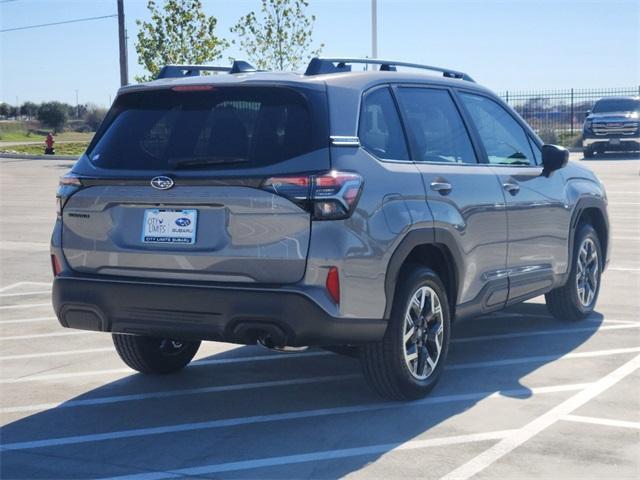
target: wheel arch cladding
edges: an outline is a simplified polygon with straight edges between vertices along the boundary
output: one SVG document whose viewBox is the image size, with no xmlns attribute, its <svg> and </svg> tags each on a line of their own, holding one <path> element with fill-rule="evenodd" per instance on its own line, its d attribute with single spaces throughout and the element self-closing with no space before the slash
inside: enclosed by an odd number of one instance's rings
<svg viewBox="0 0 640 480">
<path fill-rule="evenodd" d="M 385 318 L 389 318 L 396 292 L 396 288 L 403 273 L 409 265 L 416 264 L 430 268 L 439 276 L 445 287 L 451 314 L 451 318 L 454 318 L 461 275 L 459 271 L 460 262 L 457 258 L 460 254 L 456 247 L 450 245 L 446 242 L 435 242 L 433 230 L 417 230 L 409 233 L 395 250 L 388 267 L 385 283 L 385 290 L 387 299 L 385 311 Z"/>
<path fill-rule="evenodd" d="M 600 242 L 603 257 L 602 266 L 605 267 L 609 259 L 609 223 L 605 212 L 606 207 L 601 199 L 589 198 L 582 198 L 578 203 L 576 207 L 573 220 L 571 224 L 570 249 L 570 254 L 572 253 L 576 235 L 580 225 L 587 223 L 592 225 L 598 236 Z"/>
</svg>

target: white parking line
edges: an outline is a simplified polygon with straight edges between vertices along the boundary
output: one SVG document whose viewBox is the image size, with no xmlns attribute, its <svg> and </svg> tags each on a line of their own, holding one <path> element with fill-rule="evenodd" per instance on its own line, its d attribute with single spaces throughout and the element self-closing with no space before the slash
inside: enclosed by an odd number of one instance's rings
<svg viewBox="0 0 640 480">
<path fill-rule="evenodd" d="M 102 333 L 100 332 L 80 330 L 71 330 L 69 331 L 64 331 L 56 332 L 41 334 L 21 335 L 13 336 L 0 337 L 0 341 L 13 340 L 20 340 L 33 339 L 54 337 L 69 336 L 78 335 L 95 334 Z"/>
<path fill-rule="evenodd" d="M 640 354 L 583 390 L 553 408 L 546 413 L 530 422 L 485 451 L 441 478 L 441 480 L 466 480 L 484 470 L 495 462 L 544 430 L 602 393 L 632 373 L 640 367 Z"/>
<path fill-rule="evenodd" d="M 477 341 L 498 340 L 503 339 L 535 336 L 542 335 L 547 335 L 573 333 L 586 332 L 595 332 L 605 330 L 629 329 L 640 328 L 640 322 L 633 322 L 633 323 L 613 325 L 609 325 L 577 328 L 557 329 L 543 330 L 524 332 L 518 332 L 503 334 L 485 335 L 479 336 L 455 338 L 450 341 L 454 344 L 461 343 L 469 343 Z"/>
<path fill-rule="evenodd" d="M 201 360 L 196 361 L 190 364 L 190 368 L 202 366 L 241 363 L 250 363 L 258 361 L 266 361 L 287 359 L 303 357 L 312 357 L 330 355 L 334 355 L 333 353 L 324 351 L 307 352 L 292 354 L 272 354 L 260 356 L 238 357 L 234 358 Z M 0 379 L 0 384 L 9 384 L 48 380 L 57 380 L 61 379 L 87 376 L 117 374 L 125 373 L 126 374 L 135 374 L 136 372 L 129 368 L 119 368 L 117 369 L 112 369 L 89 371 L 42 375 L 25 377 L 10 379 Z"/>
<path fill-rule="evenodd" d="M 496 367 L 520 364 L 555 361 L 567 359 L 586 358 L 640 352 L 640 346 L 631 348 L 625 348 L 571 353 L 564 355 L 547 355 L 541 356 L 519 357 L 501 360 L 495 360 L 454 364 L 446 366 L 446 370 L 455 370 L 490 367 Z M 0 379 L 0 384 L 11 384 L 64 379 L 89 376 L 134 373 L 130 368 L 120 368 L 118 369 L 111 369 L 52 374 L 38 375 L 15 378 Z M 198 361 L 191 364 L 191 368 L 200 366 L 230 363 L 237 363 L 238 359 L 215 359 Z M 309 356 L 333 355 L 329 352 L 310 352 L 295 354 L 296 357 Z M 283 358 L 292 358 L 294 355 L 286 355 L 267 355 L 268 359 Z M 266 359 L 257 357 L 248 357 L 242 362 L 251 362 Z"/>
<path fill-rule="evenodd" d="M 349 448 L 311 452 L 302 454 L 263 458 L 177 469 L 169 471 L 144 473 L 113 477 L 107 477 L 113 480 L 160 480 L 170 478 L 181 478 L 252 469 L 338 459 L 370 455 L 377 455 L 394 451 L 401 451 L 432 448 L 442 446 L 499 440 L 514 433 L 510 430 L 452 436 L 419 440 L 413 440 L 401 443 L 383 444 Z"/>
<path fill-rule="evenodd" d="M 22 282 L 18 282 L 4 286 L 5 287 L 0 287 L 0 292 L 4 292 L 11 289 L 19 287 L 23 285 L 51 285 L 51 282 L 40 282 L 20 281 Z"/>
<path fill-rule="evenodd" d="M 511 359 L 485 361 L 481 362 L 474 362 L 455 364 L 449 366 L 445 366 L 445 369 L 452 370 L 457 370 L 473 368 L 496 367 L 526 363 L 545 362 L 549 362 L 559 360 L 581 358 L 587 358 L 614 355 L 628 353 L 636 353 L 640 352 L 640 347 L 625 348 L 582 352 L 575 352 L 560 356 L 556 355 L 549 355 L 511 358 Z"/>
<path fill-rule="evenodd" d="M 76 350 L 64 351 L 41 353 L 0 356 L 0 361 L 15 360 L 19 360 L 39 358 L 47 358 L 51 357 L 72 355 L 83 354 L 90 354 L 95 353 L 108 352 L 115 353 L 115 347 L 107 347 L 105 348 L 82 349 Z"/>
<path fill-rule="evenodd" d="M 616 427 L 629 428 L 636 429 L 640 429 L 640 422 L 636 422 L 628 421 L 607 419 L 587 416 L 573 415 L 568 415 L 564 417 L 561 420 L 583 423 Z"/>
<path fill-rule="evenodd" d="M 363 377 L 359 374 L 342 375 L 314 377 L 285 380 L 281 380 L 206 387 L 178 390 L 151 392 L 84 399 L 80 400 L 72 400 L 61 403 L 38 404 L 4 408 L 0 408 L 0 413 L 11 413 L 33 411 L 40 411 L 55 408 L 61 408 L 84 407 L 117 403 L 152 399 L 205 394 L 251 389 L 270 388 L 286 386 L 310 384 L 359 379 Z"/>
<path fill-rule="evenodd" d="M 40 307 L 47 306 L 51 307 L 52 306 L 50 302 L 47 303 L 31 304 L 7 305 L 5 306 L 0 306 L 0 310 L 17 309 L 23 309 Z"/>
<path fill-rule="evenodd" d="M 640 268 L 636 267 L 618 267 L 612 266 L 614 267 L 607 267 L 607 271 L 640 271 Z"/>
<path fill-rule="evenodd" d="M 0 298 L 10 297 L 25 296 L 31 295 L 48 294 L 52 292 L 49 288 L 48 290 L 44 290 L 25 292 L 14 293 L 0 294 Z"/>
<path fill-rule="evenodd" d="M 13 450 L 22 450 L 94 442 L 108 440 L 140 437 L 170 433 L 187 432 L 272 422 L 339 415 L 426 405 L 464 401 L 472 401 L 498 397 L 502 394 L 506 396 L 519 396 L 582 390 L 591 384 L 576 384 L 574 385 L 563 385 L 535 388 L 521 388 L 499 392 L 491 391 L 439 396 L 430 396 L 423 399 L 410 402 L 389 402 L 366 404 L 282 413 L 231 418 L 200 422 L 152 427 L 64 437 L 0 444 L 0 451 Z"/>
<path fill-rule="evenodd" d="M 640 328 L 640 322 L 628 320 L 591 319 L 587 319 L 586 322 L 597 322 L 599 326 L 576 328 L 522 332 L 457 338 L 451 340 L 452 343 L 470 343 L 476 341 L 482 341 L 556 334 L 567 334 L 592 331 L 596 332 L 604 330 L 613 330 L 634 328 Z M 0 356 L 0 361 L 42 358 L 58 356 L 98 353 L 108 351 L 113 351 L 113 348 L 96 348 L 94 349 L 86 349 L 51 352 L 46 352 L 4 356 Z M 7 323 L 18 323 L 34 321 L 51 320 L 55 320 L 57 317 L 44 317 L 40 318 L 16 320 L 0 321 L 0 325 Z M 213 359 L 194 362 L 191 366 L 199 366 L 222 363 L 228 363 L 227 359 Z M 245 361 L 279 358 L 283 358 L 287 355 L 272 355 L 248 357 Z M 331 352 L 308 352 L 303 354 L 295 354 L 306 356 L 328 355 Z M 602 323 L 614 323 L 617 325 L 599 325 Z M 121 369 L 124 372 L 129 370 Z M 236 359 L 231 359 L 235 363 Z"/>
<path fill-rule="evenodd" d="M 13 324 L 31 323 L 40 322 L 46 321 L 57 320 L 57 317 L 49 316 L 51 317 L 39 317 L 27 318 L 17 319 L 1 320 L 0 325 Z"/>
</svg>

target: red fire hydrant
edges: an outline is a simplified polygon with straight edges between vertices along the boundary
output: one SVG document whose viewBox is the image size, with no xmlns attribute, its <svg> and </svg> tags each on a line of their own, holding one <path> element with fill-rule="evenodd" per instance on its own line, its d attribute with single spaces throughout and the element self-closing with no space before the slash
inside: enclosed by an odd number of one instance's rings
<svg viewBox="0 0 640 480">
<path fill-rule="evenodd" d="M 52 134 L 50 131 L 47 136 L 45 141 L 45 145 L 46 145 L 44 153 L 47 155 L 51 155 L 55 154 L 54 144 L 55 142 Z"/>
</svg>

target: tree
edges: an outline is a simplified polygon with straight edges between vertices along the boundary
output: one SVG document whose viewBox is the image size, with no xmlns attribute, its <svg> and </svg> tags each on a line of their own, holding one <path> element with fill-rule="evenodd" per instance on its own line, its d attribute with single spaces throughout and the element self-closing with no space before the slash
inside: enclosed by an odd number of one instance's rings
<svg viewBox="0 0 640 480">
<path fill-rule="evenodd" d="M 0 117 L 7 117 L 9 116 L 11 111 L 11 106 L 8 104 L 3 102 L 1 103 L 0 104 Z"/>
<path fill-rule="evenodd" d="M 53 129 L 55 133 L 61 131 L 66 123 L 68 118 L 66 105 L 59 102 L 46 102 L 41 104 L 38 110 L 37 115 L 38 120 L 44 125 Z"/>
<path fill-rule="evenodd" d="M 149 0 L 147 6 L 152 15 L 151 22 L 135 21 L 140 28 L 135 46 L 140 64 L 146 68 L 148 75 L 136 78 L 137 81 L 147 81 L 155 78 L 162 66 L 169 64 L 200 64 L 213 61 L 221 58 L 223 50 L 228 47 L 228 42 L 215 34 L 217 19 L 212 16 L 207 16 L 202 9 L 202 4 L 200 0 L 165 0 L 162 9 L 158 8 L 154 0 Z"/>
<path fill-rule="evenodd" d="M 87 106 L 86 112 L 84 115 L 84 120 L 87 125 L 92 131 L 96 131 L 102 122 L 107 112 L 106 108 L 99 107 L 91 104 Z"/>
<path fill-rule="evenodd" d="M 20 114 L 27 117 L 30 120 L 37 115 L 38 107 L 39 106 L 35 103 L 30 101 L 26 101 L 21 105 L 20 110 Z"/>
<path fill-rule="evenodd" d="M 241 18 L 231 31 L 239 36 L 239 43 L 251 62 L 259 69 L 296 70 L 311 57 L 319 55 L 324 44 L 315 50 L 311 50 L 313 27 L 316 17 L 306 15 L 305 11 L 309 4 L 308 0 L 262 0 L 261 12 L 259 17 L 255 12 L 251 12 Z"/>
</svg>

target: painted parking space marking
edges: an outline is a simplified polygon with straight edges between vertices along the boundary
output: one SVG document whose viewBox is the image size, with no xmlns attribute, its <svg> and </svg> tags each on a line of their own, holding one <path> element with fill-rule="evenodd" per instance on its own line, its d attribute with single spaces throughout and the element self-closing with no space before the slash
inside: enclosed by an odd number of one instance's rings
<svg viewBox="0 0 640 480">
<path fill-rule="evenodd" d="M 625 421 L 621 420 L 607 419 L 588 416 L 574 415 L 568 415 L 564 417 L 563 416 L 562 420 L 596 425 L 601 425 L 605 426 L 636 429 L 640 429 L 640 422 Z"/>
<path fill-rule="evenodd" d="M 599 395 L 640 368 L 640 354 L 603 377 L 586 388 L 522 427 L 482 453 L 444 476 L 441 480 L 466 480 L 479 473 L 512 451 L 549 427 Z"/>
<path fill-rule="evenodd" d="M 6 305 L 0 306 L 0 310 L 19 309 L 35 308 L 40 307 L 50 307 L 52 306 L 50 302 L 46 303 L 30 304 Z"/>
<path fill-rule="evenodd" d="M 25 292 L 11 293 L 2 293 L 0 294 L 0 298 L 12 297 L 25 296 L 35 295 L 46 294 L 50 294 L 51 290 L 49 289 L 47 290 L 42 290 Z"/>
<path fill-rule="evenodd" d="M 44 338 L 58 337 L 67 336 L 95 334 L 102 333 L 100 332 L 80 330 L 71 330 L 69 331 L 60 331 L 48 333 L 10 336 L 0 337 L 0 341 L 21 340 L 26 340 Z"/>
<path fill-rule="evenodd" d="M 363 377 L 359 374 L 299 378 L 295 379 L 269 381 L 206 387 L 187 389 L 164 391 L 149 392 L 138 394 L 131 394 L 66 401 L 62 403 L 56 403 L 28 405 L 14 407 L 0 408 L 0 413 L 11 413 L 33 411 L 40 411 L 55 408 L 65 408 L 84 407 L 153 399 L 206 394 L 252 389 L 271 388 L 289 386 L 353 380 Z"/>
<path fill-rule="evenodd" d="M 46 317 L 40 317 L 26 318 L 16 319 L 0 320 L 0 325 L 12 324 L 33 323 L 47 321 L 52 321 L 57 320 L 57 317 L 51 316 Z"/>
<path fill-rule="evenodd" d="M 426 405 L 464 401 L 481 400 L 487 398 L 498 398 L 502 396 L 524 396 L 581 390 L 586 388 L 591 384 L 573 384 L 534 388 L 523 388 L 504 390 L 500 392 L 490 391 L 427 397 L 423 399 L 410 402 L 389 402 L 369 404 L 360 404 L 343 407 L 337 407 L 282 413 L 230 418 L 201 422 L 188 423 L 108 432 L 10 443 L 0 444 L 0 451 L 13 450 L 24 450 L 65 445 L 87 443 L 109 440 L 140 437 L 172 433 L 187 432 L 265 423 L 283 421 L 376 411 Z"/>
<path fill-rule="evenodd" d="M 569 359 L 597 357 L 640 352 L 640 347 L 633 347 L 582 352 L 576 352 L 563 355 L 548 355 L 510 358 L 510 359 L 460 363 L 445 366 L 445 370 L 457 370 L 492 367 L 496 367 L 530 363 L 546 362 Z M 53 374 L 38 375 L 16 378 L 0 379 L 0 384 L 7 384 L 26 383 L 42 381 L 58 380 L 67 378 L 128 373 L 135 373 L 131 368 L 110 369 Z M 212 359 L 193 362 L 191 367 L 229 363 L 237 363 L 238 359 Z M 334 355 L 329 352 L 311 352 L 296 354 L 298 357 L 302 355 L 309 356 Z M 294 355 L 281 356 L 269 355 L 268 359 L 281 358 L 293 358 Z M 255 362 L 258 357 L 247 357 L 246 362 Z"/>
<path fill-rule="evenodd" d="M 500 431 L 435 438 L 423 440 L 414 440 L 401 443 L 384 444 L 314 452 L 275 457 L 271 457 L 185 468 L 167 471 L 137 474 L 113 477 L 108 477 L 114 480 L 159 480 L 171 478 L 179 478 L 268 467 L 347 458 L 358 456 L 377 455 L 394 451 L 401 451 L 432 448 L 442 446 L 499 440 L 513 433 L 511 430 Z"/>
</svg>

